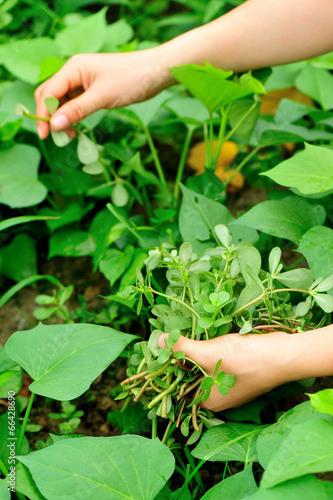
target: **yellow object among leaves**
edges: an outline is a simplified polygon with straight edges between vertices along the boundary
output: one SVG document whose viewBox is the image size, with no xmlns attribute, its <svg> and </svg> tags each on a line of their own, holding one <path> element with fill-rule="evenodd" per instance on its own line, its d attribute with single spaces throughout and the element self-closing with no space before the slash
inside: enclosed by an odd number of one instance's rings
<svg viewBox="0 0 333 500">
<path fill-rule="evenodd" d="M 260 110 L 260 115 L 270 115 L 275 116 L 277 108 L 281 100 L 285 98 L 292 100 L 299 103 L 305 104 L 310 106 L 314 106 L 314 102 L 305 94 L 301 92 L 295 87 L 291 87 L 283 89 L 269 92 L 265 95 L 263 95 Z"/>
<path fill-rule="evenodd" d="M 222 146 L 221 150 L 215 171 L 215 175 L 220 178 L 223 183 L 233 174 L 234 170 L 233 169 L 225 170 L 234 160 L 239 151 L 237 144 L 231 141 L 226 141 Z M 202 174 L 205 170 L 205 142 L 200 142 L 190 149 L 187 159 L 187 164 L 196 171 L 196 175 Z M 244 187 L 245 183 L 244 177 L 238 172 L 232 179 L 227 187 L 227 191 L 232 194 L 240 190 Z M 217 142 L 216 139 L 213 143 L 213 154 L 214 154 Z"/>
</svg>

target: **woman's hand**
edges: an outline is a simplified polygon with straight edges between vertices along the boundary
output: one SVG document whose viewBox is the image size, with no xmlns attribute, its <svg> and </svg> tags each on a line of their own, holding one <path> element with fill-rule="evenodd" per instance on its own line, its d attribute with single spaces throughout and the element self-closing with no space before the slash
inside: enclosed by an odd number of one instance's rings
<svg viewBox="0 0 333 500">
<path fill-rule="evenodd" d="M 157 48 L 128 53 L 82 54 L 74 56 L 68 60 L 61 70 L 37 88 L 35 92 L 35 97 L 37 105 L 36 115 L 47 118 L 49 114 L 44 103 L 45 98 L 52 96 L 60 100 L 61 105 L 52 117 L 51 126 L 54 131 L 65 130 L 71 135 L 70 126 L 103 107 L 108 109 L 122 107 L 131 103 L 144 101 L 152 97 L 174 82 L 171 73 L 162 63 Z M 44 140 L 49 134 L 49 123 L 39 121 L 38 125 L 39 137 Z"/>
<path fill-rule="evenodd" d="M 290 370 L 289 345 L 292 336 L 281 332 L 275 332 L 267 334 L 250 334 L 246 335 L 230 334 L 207 341 L 197 341 L 182 337 L 173 348 L 174 352 L 182 351 L 205 370 L 207 374 L 211 375 L 218 360 L 223 359 L 219 370 L 223 370 L 228 374 L 236 375 L 235 387 L 231 388 L 228 395 L 222 396 L 215 385 L 212 389 L 211 394 L 207 401 L 201 404 L 202 408 L 207 408 L 213 411 L 219 411 L 229 408 L 237 407 L 276 387 L 290 380 L 295 380 L 299 377 Z M 159 347 L 165 347 L 164 342 L 165 335 L 160 336 Z"/>
</svg>

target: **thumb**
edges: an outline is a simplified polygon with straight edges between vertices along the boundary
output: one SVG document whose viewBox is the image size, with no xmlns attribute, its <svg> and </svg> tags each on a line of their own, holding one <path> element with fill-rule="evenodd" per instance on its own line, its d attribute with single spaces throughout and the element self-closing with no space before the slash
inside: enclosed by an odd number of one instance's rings
<svg viewBox="0 0 333 500">
<path fill-rule="evenodd" d="M 70 100 L 61 106 L 53 115 L 50 122 L 51 128 L 55 131 L 59 131 L 69 127 L 78 122 L 99 109 L 103 107 L 101 103 L 100 93 L 91 87 L 89 89 L 78 96 Z"/>
<path fill-rule="evenodd" d="M 193 340 L 183 336 L 180 336 L 180 338 L 176 344 L 172 348 L 174 352 L 184 351 L 186 356 L 191 359 L 196 363 L 200 365 L 203 361 L 202 357 L 202 353 L 204 341 L 199 341 Z M 166 339 L 168 339 L 168 334 L 163 334 L 159 337 L 158 344 L 159 348 L 167 348 L 164 341 Z"/>
</svg>

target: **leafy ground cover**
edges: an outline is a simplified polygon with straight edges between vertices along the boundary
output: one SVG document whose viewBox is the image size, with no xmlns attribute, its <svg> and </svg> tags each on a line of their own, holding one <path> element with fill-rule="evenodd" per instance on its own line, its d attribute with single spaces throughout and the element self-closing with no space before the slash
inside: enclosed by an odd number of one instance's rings
<svg viewBox="0 0 333 500">
<path fill-rule="evenodd" d="M 11 307 L 27 293 L 34 299 L 33 317 L 24 306 L 16 334 L 10 325 L 0 352 L 0 471 L 0 498 L 9 499 L 11 485 L 18 499 L 70 499 L 229 499 L 332 498 L 333 485 L 323 473 L 333 471 L 333 399 L 330 381 L 316 393 L 311 380 L 286 384 L 238 408 L 215 413 L 199 408 L 215 385 L 223 396 L 235 383 L 235 376 L 224 372 L 222 360 L 212 376 L 174 347 L 181 334 L 199 340 L 235 333 L 283 331 L 296 335 L 331 323 L 333 278 L 332 179 L 333 149 L 332 54 L 295 64 L 239 75 L 206 66 L 187 65 L 171 69 L 179 84 L 146 102 L 111 111 L 101 110 L 77 125 L 77 139 L 54 133 L 45 143 L 38 139 L 33 94 L 35 86 L 56 72 L 69 57 L 81 52 L 122 52 L 151 47 L 234 8 L 242 1 L 180 2 L 94 2 L 86 0 L 47 3 L 35 0 L 8 0 L 1 3 L 0 86 L 0 263 L 1 279 L 0 314 L 10 315 Z M 157 339 L 164 332 L 170 333 L 166 348 L 158 348 Z M 46 102 L 51 114 L 59 107 L 56 98 Z M 8 442 L 15 443 L 14 458 Z"/>
</svg>

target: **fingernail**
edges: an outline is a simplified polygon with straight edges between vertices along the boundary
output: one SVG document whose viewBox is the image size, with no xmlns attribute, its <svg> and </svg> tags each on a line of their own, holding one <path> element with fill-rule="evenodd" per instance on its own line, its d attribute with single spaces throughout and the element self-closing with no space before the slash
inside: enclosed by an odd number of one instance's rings
<svg viewBox="0 0 333 500">
<path fill-rule="evenodd" d="M 58 131 L 56 130 L 61 130 L 67 127 L 69 127 L 70 123 L 68 119 L 65 115 L 59 115 L 51 119 L 51 125 L 53 130 Z"/>
<path fill-rule="evenodd" d="M 37 129 L 38 135 L 41 140 L 43 140 L 43 134 L 41 129 L 38 125 Z"/>
</svg>

